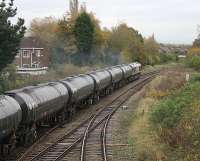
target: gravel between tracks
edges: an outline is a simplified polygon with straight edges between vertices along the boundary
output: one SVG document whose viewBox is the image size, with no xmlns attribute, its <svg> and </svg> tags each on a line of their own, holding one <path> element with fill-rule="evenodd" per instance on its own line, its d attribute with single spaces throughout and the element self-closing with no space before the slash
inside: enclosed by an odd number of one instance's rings
<svg viewBox="0 0 200 161">
<path fill-rule="evenodd" d="M 120 108 L 115 114 L 110 121 L 108 128 L 110 135 L 108 135 L 108 151 L 110 155 L 109 156 L 109 161 L 130 161 L 134 160 L 135 156 L 134 151 L 133 142 L 134 141 L 129 139 L 127 134 L 128 134 L 129 123 L 132 121 L 134 111 L 138 104 L 140 99 L 144 96 L 145 92 L 145 85 L 141 90 L 132 96 L 124 105 L 125 106 L 127 106 L 128 107 L 124 109 Z"/>
</svg>

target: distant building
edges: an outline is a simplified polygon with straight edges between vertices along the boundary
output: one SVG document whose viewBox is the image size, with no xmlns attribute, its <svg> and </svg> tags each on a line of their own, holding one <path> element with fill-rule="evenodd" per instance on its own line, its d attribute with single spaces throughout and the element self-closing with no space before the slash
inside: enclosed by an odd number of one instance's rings
<svg viewBox="0 0 200 161">
<path fill-rule="evenodd" d="M 188 45 L 180 45 L 166 44 L 159 44 L 159 53 L 163 54 L 168 53 L 175 53 L 179 55 L 186 55 L 188 51 L 188 49 L 192 46 Z"/>
<path fill-rule="evenodd" d="M 48 50 L 45 44 L 40 40 L 36 38 L 32 37 L 27 37 L 23 38 L 20 44 L 20 48 L 15 58 L 15 63 L 17 68 L 17 72 L 21 74 L 29 74 L 33 75 L 44 74 L 48 68 L 49 62 L 49 55 Z"/>
<path fill-rule="evenodd" d="M 178 58 L 181 59 L 185 59 L 186 57 L 186 55 L 179 55 Z"/>
</svg>

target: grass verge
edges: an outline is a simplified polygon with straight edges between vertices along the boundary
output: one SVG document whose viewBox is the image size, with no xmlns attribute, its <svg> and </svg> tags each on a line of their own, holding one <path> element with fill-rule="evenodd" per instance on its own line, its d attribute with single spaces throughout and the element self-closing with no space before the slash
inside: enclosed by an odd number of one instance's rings
<svg viewBox="0 0 200 161">
<path fill-rule="evenodd" d="M 194 76 L 192 80 L 189 83 L 185 82 L 185 77 L 186 73 L 191 72 L 191 69 L 175 68 L 169 68 L 163 72 L 160 76 L 155 79 L 148 85 L 143 88 L 143 95 L 136 100 L 132 98 L 130 100 L 127 104 L 131 110 L 127 112 L 119 112 L 118 116 L 116 116 L 118 119 L 115 132 L 114 133 L 114 142 L 123 143 L 129 145 L 126 147 L 118 148 L 114 148 L 114 159 L 112 160 L 119 161 L 117 160 L 124 161 L 128 160 L 135 161 L 200 161 L 199 155 L 200 135 L 200 108 L 199 104 L 200 88 L 200 77 Z"/>
</svg>

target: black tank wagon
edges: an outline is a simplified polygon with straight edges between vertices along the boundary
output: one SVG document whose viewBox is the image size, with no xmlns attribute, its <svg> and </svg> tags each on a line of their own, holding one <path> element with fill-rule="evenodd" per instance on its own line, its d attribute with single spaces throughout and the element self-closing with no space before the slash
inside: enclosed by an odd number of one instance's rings
<svg viewBox="0 0 200 161">
<path fill-rule="evenodd" d="M 112 83 L 113 89 L 119 88 L 121 86 L 123 78 L 123 73 L 122 69 L 118 66 L 113 66 L 115 67 L 106 68 L 106 69 L 111 75 L 112 79 Z"/>
<path fill-rule="evenodd" d="M 83 105 L 88 104 L 92 104 L 93 102 L 94 93 L 95 87 L 94 80 L 88 75 L 80 75 L 78 76 L 74 76 L 68 77 L 61 81 L 69 91 L 69 94 L 70 98 L 68 104 L 69 108 L 73 111 L 70 112 L 73 114 L 76 112 L 76 108 L 82 107 Z"/>
<path fill-rule="evenodd" d="M 22 112 L 20 106 L 16 100 L 15 100 L 11 97 L 3 95 L 0 95 L 0 138 L 1 152 L 5 151 L 4 150 L 4 144 L 11 145 L 15 145 L 16 139 L 15 131 L 16 131 L 22 119 Z"/>
<path fill-rule="evenodd" d="M 121 65 L 108 68 L 88 73 L 89 74 L 68 77 L 60 81 L 41 84 L 35 86 L 31 86 L 19 89 L 6 92 L 5 95 L 0 95 L 0 146 L 3 153 L 4 149 L 4 145 L 9 145 L 9 148 L 15 146 L 16 141 L 23 144 L 28 143 L 32 143 L 37 137 L 37 128 L 43 125 L 53 125 L 59 123 L 63 124 L 63 121 L 71 119 L 76 112 L 79 107 L 83 107 L 86 105 L 92 104 L 100 98 L 99 96 L 103 96 L 110 93 L 115 89 L 118 88 L 126 83 L 135 79 L 140 77 L 141 64 L 137 63 L 132 63 L 127 65 Z"/>
<path fill-rule="evenodd" d="M 21 142 L 25 142 L 26 143 L 31 142 L 35 140 L 37 136 L 37 128 L 35 127 L 39 126 L 44 123 L 53 124 L 60 121 L 58 116 L 62 117 L 64 112 L 63 111 L 67 108 L 67 104 L 69 96 L 67 88 L 62 84 L 57 82 L 52 82 L 54 83 L 41 84 L 36 86 L 32 86 L 20 89 L 7 92 L 6 94 L 14 98 L 19 103 L 22 110 L 23 117 L 22 118 L 22 122 L 19 128 L 20 128 L 20 138 Z"/>
<path fill-rule="evenodd" d="M 123 78 L 126 82 L 130 82 L 133 75 L 133 71 L 132 73 L 133 69 L 128 65 L 123 64 L 123 65 L 118 66 L 122 69 L 123 73 Z"/>
<path fill-rule="evenodd" d="M 112 86 L 111 87 L 112 83 L 112 77 L 111 73 L 106 70 L 97 70 L 99 71 L 94 71 L 90 73 L 89 72 L 89 76 L 90 76 L 94 79 L 95 85 L 95 96 L 94 96 L 97 101 L 99 100 L 99 96 L 103 96 L 109 94 L 111 90 Z"/>
</svg>

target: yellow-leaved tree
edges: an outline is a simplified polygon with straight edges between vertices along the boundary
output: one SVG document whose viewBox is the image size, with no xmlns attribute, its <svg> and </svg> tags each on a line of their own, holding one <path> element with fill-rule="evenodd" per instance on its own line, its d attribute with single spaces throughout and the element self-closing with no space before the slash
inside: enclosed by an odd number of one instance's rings
<svg viewBox="0 0 200 161">
<path fill-rule="evenodd" d="M 186 64 L 190 67 L 194 68 L 198 70 L 200 69 L 200 28 L 198 25 L 198 31 L 199 33 L 197 39 L 195 39 L 191 48 L 191 49 L 188 50 L 186 61 Z"/>
<path fill-rule="evenodd" d="M 124 24 L 120 24 L 112 29 L 109 40 L 108 41 L 108 47 L 113 53 L 120 54 L 122 61 L 126 63 L 134 61 L 140 61 L 141 63 L 143 56 L 143 38 L 141 34 L 138 31 L 131 27 L 127 26 L 127 24 L 123 23 Z"/>
<path fill-rule="evenodd" d="M 154 37 L 154 35 L 152 35 L 152 36 L 146 39 L 144 39 L 144 47 L 145 59 L 144 57 L 145 61 L 145 64 L 152 65 L 154 65 L 160 62 L 159 46 L 159 45 L 156 41 Z"/>
</svg>

